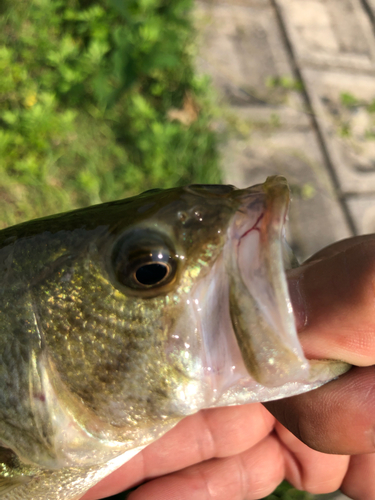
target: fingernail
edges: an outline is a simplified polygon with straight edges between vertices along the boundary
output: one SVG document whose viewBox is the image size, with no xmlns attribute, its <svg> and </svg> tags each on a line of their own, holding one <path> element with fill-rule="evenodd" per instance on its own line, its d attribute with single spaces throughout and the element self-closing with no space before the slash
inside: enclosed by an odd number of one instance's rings
<svg viewBox="0 0 375 500">
<path fill-rule="evenodd" d="M 292 304 L 295 319 L 295 323 L 297 331 L 302 331 L 305 326 L 306 326 L 307 322 L 306 308 L 302 290 L 302 284 L 304 276 L 304 270 L 300 268 L 298 268 L 288 271 L 287 277 L 290 297 Z"/>
</svg>

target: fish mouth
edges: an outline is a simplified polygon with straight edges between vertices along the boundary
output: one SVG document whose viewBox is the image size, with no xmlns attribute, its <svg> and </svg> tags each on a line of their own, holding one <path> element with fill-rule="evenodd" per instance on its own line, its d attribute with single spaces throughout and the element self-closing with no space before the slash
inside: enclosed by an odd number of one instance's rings
<svg viewBox="0 0 375 500">
<path fill-rule="evenodd" d="M 263 184 L 240 190 L 233 190 L 230 195 L 232 215 L 226 230 L 225 242 L 208 273 L 194 285 L 190 294 L 186 313 L 175 326 L 175 332 L 188 343 L 192 353 L 200 353 L 187 358 L 197 360 L 185 368 L 191 383 L 188 390 L 195 395 L 191 397 L 185 392 L 178 400 L 178 409 L 186 414 L 202 407 L 221 406 L 271 400 L 294 395 L 314 389 L 347 371 L 348 365 L 340 361 L 328 360 L 307 360 L 297 337 L 293 309 L 288 289 L 286 270 L 298 264 L 285 240 L 285 226 L 290 198 L 290 190 L 284 177 L 276 176 L 270 178 Z M 191 333 L 191 321 L 192 317 L 197 339 Z"/>
<path fill-rule="evenodd" d="M 290 198 L 290 192 L 286 179 L 280 176 L 268 177 L 264 184 L 236 192 L 241 202 L 229 228 L 228 242 L 223 252 L 229 277 L 229 306 L 231 322 L 245 367 L 252 378 L 265 387 L 278 387 L 292 381 L 306 380 L 308 378 L 309 366 L 298 340 L 291 301 L 289 295 L 285 271 L 296 262 L 285 240 L 285 224 Z"/>
</svg>

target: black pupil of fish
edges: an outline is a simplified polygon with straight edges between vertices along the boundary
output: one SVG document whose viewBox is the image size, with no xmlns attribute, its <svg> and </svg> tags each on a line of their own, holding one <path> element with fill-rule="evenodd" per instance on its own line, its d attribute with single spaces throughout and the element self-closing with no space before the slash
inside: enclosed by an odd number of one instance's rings
<svg viewBox="0 0 375 500">
<path fill-rule="evenodd" d="M 140 267 L 136 270 L 135 275 L 136 278 L 139 283 L 146 286 L 154 285 L 160 283 L 166 276 L 168 272 L 168 268 L 166 265 L 158 263 L 150 263 L 152 264 L 147 264 Z"/>
</svg>

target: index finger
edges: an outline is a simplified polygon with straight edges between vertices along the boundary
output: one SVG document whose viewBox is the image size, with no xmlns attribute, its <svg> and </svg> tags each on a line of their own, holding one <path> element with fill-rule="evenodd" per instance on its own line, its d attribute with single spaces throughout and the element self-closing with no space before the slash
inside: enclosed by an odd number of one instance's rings
<svg viewBox="0 0 375 500">
<path fill-rule="evenodd" d="M 81 500 L 96 500 L 119 492 L 150 479 L 168 474 L 214 457 L 229 457 L 240 453 L 254 446 L 261 441 L 272 431 L 274 424 L 274 419 L 264 408 L 260 403 L 239 406 L 215 408 L 201 411 L 184 419 L 158 440 L 148 446 L 132 459 L 104 479 L 83 496 Z"/>
</svg>

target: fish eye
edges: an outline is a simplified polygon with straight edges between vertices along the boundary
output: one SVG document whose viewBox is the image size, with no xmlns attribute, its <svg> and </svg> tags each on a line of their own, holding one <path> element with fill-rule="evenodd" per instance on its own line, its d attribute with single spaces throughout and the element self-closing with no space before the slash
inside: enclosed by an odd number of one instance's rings
<svg viewBox="0 0 375 500">
<path fill-rule="evenodd" d="M 133 230 L 131 232 L 124 235 L 118 240 L 113 249 L 111 262 L 115 278 L 118 283 L 128 288 L 139 291 L 146 290 L 158 290 L 174 281 L 176 276 L 178 260 L 172 243 L 167 236 L 150 229 L 141 228 Z"/>
<path fill-rule="evenodd" d="M 135 279 L 140 285 L 147 286 L 157 285 L 163 282 L 163 281 L 167 276 L 170 272 L 170 267 L 164 263 L 157 263 L 152 262 L 140 266 L 135 272 Z"/>
</svg>

